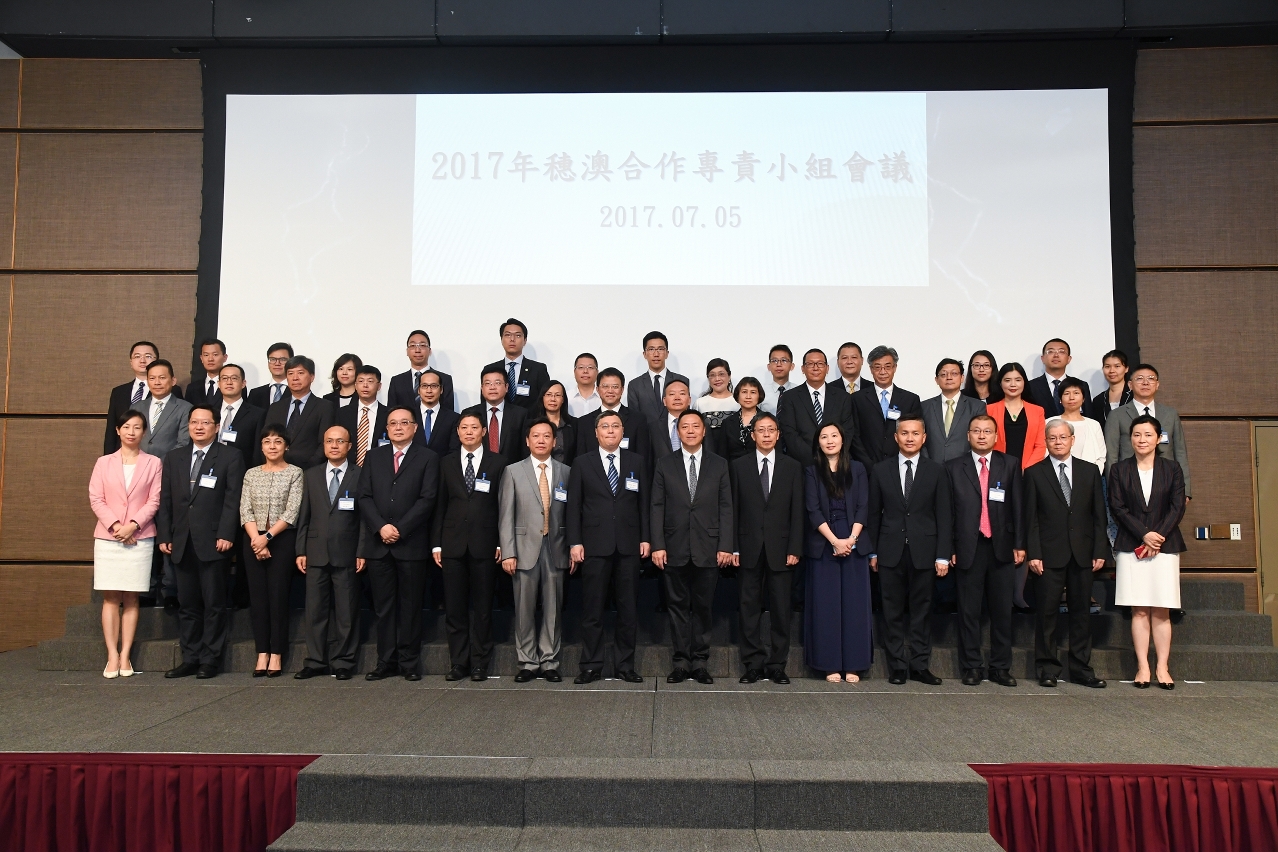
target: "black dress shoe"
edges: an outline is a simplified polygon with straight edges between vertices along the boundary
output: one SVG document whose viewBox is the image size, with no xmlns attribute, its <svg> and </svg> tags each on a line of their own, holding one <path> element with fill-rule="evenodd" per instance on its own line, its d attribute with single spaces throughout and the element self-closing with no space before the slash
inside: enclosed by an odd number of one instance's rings
<svg viewBox="0 0 1278 852">
<path fill-rule="evenodd" d="M 989 679 L 993 682 L 1001 686 L 1008 687 L 1017 687 L 1017 680 L 1011 676 L 1009 670 L 997 669 L 991 669 L 989 673 Z"/>
<path fill-rule="evenodd" d="M 981 683 L 982 679 L 980 671 L 975 669 L 966 670 L 962 678 L 962 684 L 966 686 L 977 686 Z"/>
<path fill-rule="evenodd" d="M 465 667 L 460 665 L 453 665 L 445 676 L 446 681 L 454 682 L 462 680 L 468 676 L 468 673 Z"/>
<path fill-rule="evenodd" d="M 902 685 L 906 683 L 907 679 L 907 672 L 904 670 L 895 670 L 891 672 L 889 679 L 889 683 L 895 685 Z"/>
<path fill-rule="evenodd" d="M 209 665 L 203 664 L 198 666 L 196 675 L 197 679 L 210 679 L 216 677 L 218 673 L 218 668 L 214 665 Z"/>
<path fill-rule="evenodd" d="M 164 609 L 166 613 L 176 614 L 180 608 L 180 604 L 178 598 L 173 596 L 164 597 Z"/>
<path fill-rule="evenodd" d="M 255 678 L 266 677 L 268 673 L 268 669 L 254 669 L 254 670 L 251 676 Z"/>
<path fill-rule="evenodd" d="M 1175 681 L 1164 682 L 1158 679 L 1157 683 L 1160 688 L 1166 690 L 1173 690 L 1175 687 Z"/>
<path fill-rule="evenodd" d="M 268 668 L 267 675 L 268 678 L 277 678 L 283 675 L 283 669 L 269 670 Z"/>
<path fill-rule="evenodd" d="M 395 667 L 379 665 L 374 670 L 366 673 L 366 681 L 379 681 L 393 676 L 397 673 Z"/>
<path fill-rule="evenodd" d="M 602 675 L 600 670 L 586 669 L 580 672 L 578 676 L 574 679 L 574 683 L 580 685 L 588 684 L 600 679 Z"/>
<path fill-rule="evenodd" d="M 546 669 L 542 671 L 542 676 L 548 683 L 560 683 L 563 679 L 561 674 L 558 669 Z"/>
<path fill-rule="evenodd" d="M 165 674 L 165 678 L 181 678 L 196 675 L 199 669 L 199 665 L 195 663 L 183 663 L 169 670 Z"/>
<path fill-rule="evenodd" d="M 1043 674 L 1039 676 L 1038 681 L 1039 686 L 1044 687 L 1053 688 L 1057 686 L 1057 678 L 1050 675 Z"/>
<path fill-rule="evenodd" d="M 701 684 L 706 685 L 710 685 L 714 683 L 714 679 L 705 668 L 699 668 L 692 672 L 691 677 Z"/>
<path fill-rule="evenodd" d="M 1107 685 L 1105 680 L 1093 676 L 1089 677 L 1071 677 L 1069 682 L 1090 688 L 1099 689 L 1106 688 Z"/>
<path fill-rule="evenodd" d="M 1151 686 L 1150 681 L 1145 681 L 1133 680 L 1133 686 L 1138 689 L 1147 689 Z"/>
<path fill-rule="evenodd" d="M 763 677 L 763 673 L 761 671 L 753 669 L 748 669 L 743 676 L 739 679 L 739 683 L 744 684 L 752 684 L 758 682 Z"/>
<path fill-rule="evenodd" d="M 909 679 L 932 686 L 942 685 L 942 679 L 936 676 L 927 669 L 919 671 L 910 670 Z"/>
<path fill-rule="evenodd" d="M 514 678 L 514 682 L 522 684 L 530 682 L 538 677 L 541 671 L 537 669 L 521 669 Z"/>
<path fill-rule="evenodd" d="M 629 669 L 616 672 L 616 677 L 625 682 L 632 683 L 643 683 L 645 679 L 633 669 Z"/>
<path fill-rule="evenodd" d="M 404 679 L 409 682 L 419 682 L 421 679 L 421 674 L 416 671 L 403 672 Z"/>
<path fill-rule="evenodd" d="M 488 672 L 486 667 L 474 667 L 470 673 L 470 680 L 473 682 L 483 682 L 487 680 L 488 676 Z"/>
<path fill-rule="evenodd" d="M 767 677 L 773 684 L 786 685 L 790 683 L 790 680 L 784 670 L 778 670 L 767 676 Z"/>
<path fill-rule="evenodd" d="M 335 679 L 341 681 L 350 680 L 352 677 L 352 671 L 349 669 L 338 669 L 334 671 L 333 675 Z"/>
<path fill-rule="evenodd" d="M 326 666 L 321 667 L 304 667 L 295 674 L 293 678 L 301 680 L 308 679 L 319 676 L 324 676 L 330 674 L 330 669 Z"/>
<path fill-rule="evenodd" d="M 686 681 L 690 676 L 689 671 L 684 668 L 676 668 L 667 676 L 667 683 L 674 684 L 680 683 Z"/>
</svg>

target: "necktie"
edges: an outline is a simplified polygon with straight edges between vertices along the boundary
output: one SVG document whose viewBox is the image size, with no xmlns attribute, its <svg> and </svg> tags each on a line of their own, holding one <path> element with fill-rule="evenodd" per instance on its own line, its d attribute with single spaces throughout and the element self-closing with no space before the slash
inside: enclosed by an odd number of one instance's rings
<svg viewBox="0 0 1278 852">
<path fill-rule="evenodd" d="M 473 464 L 474 453 L 467 453 L 467 463 L 464 475 L 467 491 L 473 493 L 475 481 L 475 472 Z"/>
<path fill-rule="evenodd" d="M 332 478 L 329 487 L 328 494 L 331 507 L 336 502 L 340 481 L 341 470 L 333 467 L 331 470 Z"/>
<path fill-rule="evenodd" d="M 845 383 L 849 394 L 855 392 L 856 388 L 854 382 L 849 381 Z"/>
<path fill-rule="evenodd" d="M 142 400 L 144 395 L 144 383 L 138 382 L 135 387 L 134 393 L 131 398 L 130 405 L 134 406 Z"/>
<path fill-rule="evenodd" d="M 404 451 L 400 450 L 402 451 L 397 451 L 394 455 L 394 472 L 397 474 L 399 470 L 402 459 L 404 455 Z"/>
<path fill-rule="evenodd" d="M 420 386 L 421 371 L 413 371 L 413 390 L 415 395 L 419 392 Z"/>
<path fill-rule="evenodd" d="M 551 500 L 546 471 L 546 463 L 539 463 L 539 486 L 543 509 L 543 524 L 541 532 L 544 537 L 548 532 L 548 525 L 551 508 Z"/>
<path fill-rule="evenodd" d="M 500 444 L 499 425 L 497 416 L 498 408 L 492 405 L 488 433 L 489 450 L 495 453 L 501 452 L 499 448 Z"/>
<path fill-rule="evenodd" d="M 165 404 L 164 402 L 155 402 L 152 407 L 151 428 L 153 431 L 155 426 L 162 414 Z"/>
<path fill-rule="evenodd" d="M 883 390 L 880 392 L 881 400 L 881 409 L 883 418 L 886 420 L 888 415 L 889 403 L 889 395 L 887 390 Z"/>
<path fill-rule="evenodd" d="M 515 362 L 507 362 L 508 387 L 507 398 L 514 400 L 516 393 L 516 383 Z"/>
<path fill-rule="evenodd" d="M 607 457 L 609 464 L 607 474 L 608 480 L 613 494 L 615 497 L 618 491 L 619 479 L 617 471 L 614 462 L 615 454 L 608 454 Z"/>
<path fill-rule="evenodd" d="M 654 387 L 654 391 L 659 402 L 662 398 L 661 381 L 661 375 L 655 375 L 653 379 Z"/>
<path fill-rule="evenodd" d="M 221 431 L 225 432 L 229 430 L 232 422 L 233 406 L 231 405 L 226 405 L 222 418 Z"/>
<path fill-rule="evenodd" d="M 192 491 L 194 491 L 195 483 L 198 476 L 198 472 L 206 452 L 197 449 L 193 454 L 193 460 L 190 473 L 190 484 Z"/>
<path fill-rule="evenodd" d="M 690 501 L 694 500 L 697 488 L 698 479 L 696 467 L 696 460 L 695 456 L 689 456 L 689 466 L 688 482 Z"/>
<path fill-rule="evenodd" d="M 986 538 L 992 538 L 992 532 L 989 514 L 988 497 L 989 490 L 988 483 L 989 474 L 986 458 L 979 458 L 980 465 L 979 478 L 981 494 L 981 511 L 979 525 L 979 533 Z"/>
<path fill-rule="evenodd" d="M 1150 416 L 1150 411 L 1148 406 L 1144 406 L 1144 415 L 1146 416 Z"/>
<path fill-rule="evenodd" d="M 302 400 L 298 399 L 293 401 L 292 408 L 286 420 L 286 426 L 290 424 L 293 417 L 296 416 L 300 416 L 302 409 Z"/>
<path fill-rule="evenodd" d="M 1072 489 L 1069 479 L 1066 473 L 1066 467 L 1065 463 L 1059 463 L 1059 480 L 1063 496 L 1067 505 L 1071 505 Z"/>
<path fill-rule="evenodd" d="M 776 387 L 777 402 L 778 407 L 780 400 L 784 393 L 786 389 L 784 385 L 780 385 Z"/>
<path fill-rule="evenodd" d="M 273 387 L 272 403 L 279 401 L 282 397 L 284 386 L 283 384 L 275 384 Z"/>
<path fill-rule="evenodd" d="M 677 418 L 672 423 L 670 433 L 671 450 L 676 452 L 680 449 L 680 442 L 677 431 Z"/>
<path fill-rule="evenodd" d="M 904 500 L 908 503 L 912 489 L 914 478 L 912 470 L 912 460 L 906 460 L 905 463 L 906 468 L 904 481 L 903 494 Z"/>
<path fill-rule="evenodd" d="M 215 392 L 215 384 L 214 380 L 210 379 L 208 381 L 208 387 L 206 393 L 206 400 L 212 400 Z"/>
<path fill-rule="evenodd" d="M 369 406 L 363 406 L 360 420 L 357 430 L 357 439 L 358 443 L 357 452 L 357 464 L 362 467 L 363 463 L 369 444 L 370 423 L 369 418 Z"/>
<path fill-rule="evenodd" d="M 818 425 L 822 423 L 823 417 L 823 411 L 818 391 L 814 390 L 812 393 L 813 397 L 813 405 L 815 417 Z"/>
<path fill-rule="evenodd" d="M 428 409 L 425 413 L 423 435 L 425 443 L 429 443 L 431 435 L 433 415 L 433 409 Z"/>
<path fill-rule="evenodd" d="M 1057 379 L 1052 379 L 1053 387 L 1053 400 L 1059 404 L 1060 398 L 1060 390 L 1061 380 Z"/>
<path fill-rule="evenodd" d="M 760 473 L 760 482 L 765 500 L 767 500 L 770 492 L 769 471 L 768 465 L 769 461 L 766 457 L 762 460 L 762 467 Z"/>
<path fill-rule="evenodd" d="M 948 436 L 950 432 L 953 420 L 954 408 L 955 404 L 953 400 L 945 400 L 946 409 L 943 422 L 945 434 Z M 985 463 L 983 459 L 981 463 Z"/>
</svg>

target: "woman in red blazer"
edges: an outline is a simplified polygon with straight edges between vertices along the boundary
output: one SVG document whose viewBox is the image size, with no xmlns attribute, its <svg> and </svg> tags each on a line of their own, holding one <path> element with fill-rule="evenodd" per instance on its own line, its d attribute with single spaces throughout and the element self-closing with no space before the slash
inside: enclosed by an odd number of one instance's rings
<svg viewBox="0 0 1278 852">
<path fill-rule="evenodd" d="M 135 674 L 129 658 L 139 616 L 138 594 L 149 591 L 156 530 L 154 519 L 159 506 L 162 468 L 161 459 L 140 451 L 140 444 L 147 427 L 146 419 L 140 412 L 130 409 L 117 417 L 116 430 L 120 440 L 120 449 L 97 459 L 89 484 L 90 504 L 98 520 L 94 534 L 94 588 L 103 595 L 102 623 L 108 656 L 104 677 L 130 676 Z"/>
<path fill-rule="evenodd" d="M 998 381 L 1004 395 L 1003 399 L 987 405 L 987 413 L 996 420 L 998 436 L 994 449 L 1021 459 L 1022 471 L 1046 457 L 1045 428 L 1045 413 L 1042 407 L 1023 400 L 1023 394 L 1028 384 L 1027 374 L 1019 363 L 1011 362 L 1004 365 L 998 372 Z"/>
</svg>

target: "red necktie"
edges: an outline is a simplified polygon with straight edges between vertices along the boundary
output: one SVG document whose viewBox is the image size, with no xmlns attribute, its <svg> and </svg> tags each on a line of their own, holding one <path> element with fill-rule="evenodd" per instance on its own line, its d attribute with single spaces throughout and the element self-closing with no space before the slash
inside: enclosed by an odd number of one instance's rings
<svg viewBox="0 0 1278 852">
<path fill-rule="evenodd" d="M 981 511 L 979 527 L 980 534 L 987 538 L 992 538 L 992 532 L 990 520 L 988 500 L 989 492 L 988 482 L 989 476 L 986 458 L 979 458 L 980 466 L 979 476 L 981 495 Z"/>
<path fill-rule="evenodd" d="M 401 461 L 404 454 L 403 450 L 394 454 L 394 472 L 397 474 L 400 467 Z"/>
<path fill-rule="evenodd" d="M 497 414 L 498 408 L 494 405 L 491 409 L 490 422 L 488 430 L 489 446 L 489 450 L 494 453 L 498 453 L 500 440 Z"/>
</svg>

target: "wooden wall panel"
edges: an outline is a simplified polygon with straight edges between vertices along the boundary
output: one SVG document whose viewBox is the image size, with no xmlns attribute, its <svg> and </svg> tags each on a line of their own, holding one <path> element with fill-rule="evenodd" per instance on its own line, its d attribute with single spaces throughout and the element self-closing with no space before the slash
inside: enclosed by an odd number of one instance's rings
<svg viewBox="0 0 1278 852">
<path fill-rule="evenodd" d="M 12 293 L 13 277 L 7 275 L 0 277 L 0 370 L 7 370 L 9 359 L 10 308 Z M 3 391 L 0 395 L 0 404 L 3 404 L 3 395 L 7 393 L 7 372 L 0 374 L 5 383 Z M 0 481 L 2 481 L 2 453 L 0 453 Z M 0 411 L 4 410 L 0 406 Z"/>
<path fill-rule="evenodd" d="M 139 339 L 153 340 L 164 357 L 173 363 L 180 383 L 188 381 L 196 302 L 196 276 L 17 275 L 14 284 L 11 369 L 7 412 L 12 413 L 106 413 L 111 387 L 130 380 L 129 347 Z M 77 380 L 60 384 L 58 394 L 46 393 L 52 376 L 75 376 Z M 91 352 L 102 368 L 84 372 L 84 355 Z M 58 340 L 66 345 L 49 345 Z"/>
<path fill-rule="evenodd" d="M 66 607 L 90 603 L 93 566 L 48 564 L 0 565 L 0 601 L 4 602 L 4 618 L 0 620 L 0 651 L 32 646 L 45 639 L 56 638 L 65 634 Z"/>
<path fill-rule="evenodd" d="M 1278 47 L 1274 46 L 1184 49 L 1152 49 L 1139 51 L 1137 55 L 1134 121 L 1203 121 L 1233 119 L 1266 119 L 1278 117 Z"/>
<path fill-rule="evenodd" d="M 1134 128 L 1134 193 L 1137 267 L 1253 266 L 1278 264 L 1278 169 L 1273 164 L 1278 145 L 1278 123 L 1253 125 L 1142 127 Z"/>
<path fill-rule="evenodd" d="M 23 61 L 21 128 L 199 129 L 203 128 L 201 71 L 199 60 L 105 60 L 83 59 L 32 59 Z"/>
<path fill-rule="evenodd" d="M 197 267 L 202 195 L 202 138 L 200 134 L 53 134 L 29 134 L 22 136 L 17 195 L 16 267 L 26 269 L 193 270 Z"/>
<path fill-rule="evenodd" d="M 1161 382 L 1159 396 L 1183 415 L 1270 417 L 1278 416 L 1278 382 L 1257 381 L 1257 377 L 1278 375 L 1278 350 L 1271 339 L 1278 326 L 1278 271 L 1210 271 L 1202 272 L 1139 272 L 1137 279 L 1141 357 L 1158 368 Z"/>
<path fill-rule="evenodd" d="M 18 139 L 15 133 L 0 133 L 0 268 L 12 267 L 13 248 L 14 196 Z"/>
<path fill-rule="evenodd" d="M 1180 525 L 1180 529 L 1187 542 L 1187 551 L 1182 556 L 1182 568 L 1255 568 L 1257 564 L 1256 536 L 1253 509 L 1253 484 L 1254 462 L 1251 441 L 1251 426 L 1246 420 L 1231 421 L 1188 421 L 1184 423 L 1194 496 Z M 1242 541 L 1223 540 L 1198 541 L 1193 538 L 1194 527 L 1237 522 L 1242 526 Z"/>
<path fill-rule="evenodd" d="M 19 83 L 21 64 L 21 59 L 5 59 L 0 61 L 0 127 L 15 128 L 18 124 Z"/>
<path fill-rule="evenodd" d="M 0 560 L 61 561 L 90 561 L 92 557 L 92 535 L 95 523 L 88 501 L 88 482 L 95 461 L 101 455 L 105 421 L 101 419 L 65 419 L 7 418 L 5 427 L 3 496 L 0 505 Z"/>
</svg>

